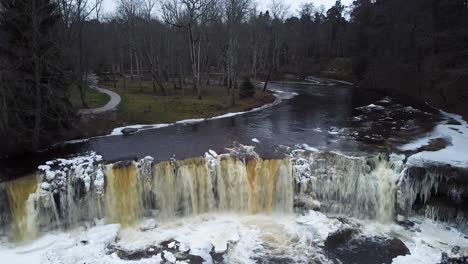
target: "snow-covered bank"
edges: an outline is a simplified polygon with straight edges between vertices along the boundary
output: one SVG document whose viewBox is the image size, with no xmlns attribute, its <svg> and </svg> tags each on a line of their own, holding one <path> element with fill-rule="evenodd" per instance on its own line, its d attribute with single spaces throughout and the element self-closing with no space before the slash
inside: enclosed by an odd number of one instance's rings
<svg viewBox="0 0 468 264">
<path fill-rule="evenodd" d="M 123 135 L 122 131 L 126 129 L 139 129 L 137 130 L 155 129 L 170 126 L 178 124 L 191 124 L 206 121 L 230 117 L 243 114 L 259 111 L 267 108 L 272 107 L 278 104 L 283 100 L 287 100 L 292 98 L 298 94 L 296 93 L 290 93 L 277 90 L 270 90 L 275 94 L 276 100 L 272 103 L 261 106 L 247 111 L 239 112 L 228 113 L 218 116 L 206 118 L 194 119 L 190 119 L 178 121 L 174 123 L 166 124 L 161 124 L 139 125 L 134 125 L 116 128 L 112 131 L 110 135 Z"/>
<path fill-rule="evenodd" d="M 400 150 L 405 151 L 414 150 L 429 145 L 434 140 L 439 139 L 443 139 L 449 142 L 448 146 L 436 151 L 422 151 L 413 155 L 408 158 L 407 164 L 411 166 L 421 166 L 433 164 L 447 164 L 455 167 L 468 168 L 468 124 L 461 116 L 440 111 L 445 118 L 445 120 L 436 126 L 434 130 L 427 135 L 415 141 L 400 147 Z"/>
</svg>

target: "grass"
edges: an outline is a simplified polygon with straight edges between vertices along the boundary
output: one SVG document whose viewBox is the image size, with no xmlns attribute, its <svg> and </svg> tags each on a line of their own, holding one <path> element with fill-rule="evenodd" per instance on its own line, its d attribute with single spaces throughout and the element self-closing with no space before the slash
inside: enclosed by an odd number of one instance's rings
<svg viewBox="0 0 468 264">
<path fill-rule="evenodd" d="M 100 93 L 96 91 L 91 89 L 86 86 L 84 90 L 85 94 L 85 101 L 87 104 L 89 108 L 96 108 L 101 107 L 105 105 L 110 101 L 110 97 L 106 94 Z M 83 108 L 82 103 L 80 98 L 80 94 L 77 87 L 73 86 L 71 89 L 70 94 L 70 100 L 75 109 L 79 109 Z"/>
<path fill-rule="evenodd" d="M 119 79 L 115 84 L 111 82 L 101 82 L 100 86 L 107 89 L 112 90 L 121 95 L 122 101 L 118 109 L 117 117 L 123 125 L 130 124 L 141 124 L 170 123 L 186 119 L 201 118 L 215 116 L 231 112 L 245 111 L 274 101 L 274 97 L 270 92 L 264 93 L 258 90 L 254 97 L 240 100 L 236 94 L 236 104 L 232 107 L 225 87 L 213 85 L 204 85 L 202 89 L 202 100 L 199 100 L 196 95 L 188 85 L 181 89 L 175 89 L 170 85 L 166 85 L 167 96 L 162 96 L 159 92 L 155 94 L 150 81 L 142 81 L 142 90 L 137 81 L 126 80 L 124 89 L 123 80 Z"/>
</svg>

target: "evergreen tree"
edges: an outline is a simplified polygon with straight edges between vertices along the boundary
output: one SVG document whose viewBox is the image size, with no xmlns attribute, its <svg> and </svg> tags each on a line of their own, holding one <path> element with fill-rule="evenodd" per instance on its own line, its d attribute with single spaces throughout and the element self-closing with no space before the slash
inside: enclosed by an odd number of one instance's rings
<svg viewBox="0 0 468 264">
<path fill-rule="evenodd" d="M 255 88 L 253 84 L 249 78 L 247 76 L 243 81 L 240 88 L 240 97 L 241 99 L 246 98 L 250 98 L 254 96 L 255 94 Z"/>
<path fill-rule="evenodd" d="M 49 0 L 0 0 L 0 34 L 2 38 L 0 42 L 0 72 L 3 82 L 0 95 L 0 100 L 6 105 L 2 107 L 7 110 L 6 117 L 2 116 L 1 133 L 15 137 L 20 142 L 29 142 L 34 149 L 39 148 L 44 130 L 67 126 L 72 113 L 72 108 L 67 98 L 66 89 L 68 85 L 66 75 L 61 66 L 62 62 L 61 50 L 59 45 L 57 27 L 60 17 L 56 4 Z"/>
</svg>

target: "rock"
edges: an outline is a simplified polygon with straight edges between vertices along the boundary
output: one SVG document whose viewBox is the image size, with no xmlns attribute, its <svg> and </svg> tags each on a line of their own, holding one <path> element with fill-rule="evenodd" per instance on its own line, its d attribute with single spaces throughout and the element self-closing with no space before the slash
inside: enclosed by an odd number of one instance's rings
<svg viewBox="0 0 468 264">
<path fill-rule="evenodd" d="M 359 231 L 355 229 L 347 228 L 345 229 L 339 230 L 329 235 L 325 241 L 324 246 L 328 249 L 333 249 L 338 247 L 349 242 L 353 237 L 355 235 L 359 233 Z"/>
<path fill-rule="evenodd" d="M 468 264 L 468 248 L 461 248 L 460 246 L 456 246 L 452 248 L 451 252 L 447 253 L 446 252 L 442 253 L 441 264 Z"/>
<path fill-rule="evenodd" d="M 224 263 L 224 254 L 225 254 L 227 250 L 224 252 L 216 252 L 214 247 L 213 247 L 210 253 L 210 254 L 212 258 L 214 263 Z"/>
<path fill-rule="evenodd" d="M 328 257 L 333 260 L 344 264 L 349 263 L 392 263 L 392 260 L 397 256 L 410 254 L 409 250 L 402 241 L 396 238 L 372 237 L 358 236 L 358 230 L 354 229 L 343 229 L 329 235 L 325 242 L 325 251 Z"/>
<path fill-rule="evenodd" d="M 139 129 L 135 128 L 125 128 L 121 130 L 121 133 L 124 135 L 128 135 L 138 132 Z"/>
<path fill-rule="evenodd" d="M 468 257 L 465 256 L 461 257 L 449 257 L 447 253 L 442 253 L 442 258 L 440 264 L 467 264 L 468 262 Z"/>
</svg>

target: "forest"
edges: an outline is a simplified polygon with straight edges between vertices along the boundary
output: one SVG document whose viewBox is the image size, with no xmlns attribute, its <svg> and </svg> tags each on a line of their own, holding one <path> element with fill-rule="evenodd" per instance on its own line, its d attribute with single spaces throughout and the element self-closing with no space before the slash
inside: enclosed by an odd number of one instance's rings
<svg viewBox="0 0 468 264">
<path fill-rule="evenodd" d="M 313 75 L 351 81 L 364 92 L 377 92 L 385 96 L 403 97 L 467 116 L 468 82 L 468 0 L 357 0 L 347 7 L 339 1 L 328 10 L 310 3 L 303 4 L 300 10 L 289 10 L 286 4 L 278 0 L 271 1 L 266 10 L 260 10 L 255 2 L 248 0 L 116 0 L 118 8 L 114 14 L 102 14 L 102 0 L 0 0 L 0 135 L 4 141 L 0 146 L 5 150 L 12 146 L 28 150 L 38 149 L 51 142 L 46 136 L 52 131 L 73 128 L 78 117 L 70 102 L 71 90 L 79 91 L 83 108 L 87 107 L 84 97 L 85 75 L 95 73 L 105 79 L 121 78 L 137 81 L 150 80 L 155 94 L 165 95 L 167 90 L 189 83 L 198 99 L 202 97 L 204 86 L 214 81 L 222 83 L 233 105 L 241 82 L 246 78 L 267 83 L 271 80 L 280 79 L 286 74 L 302 78 Z"/>
</svg>

